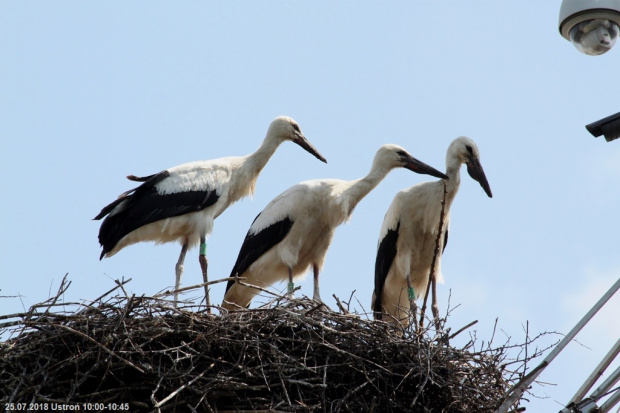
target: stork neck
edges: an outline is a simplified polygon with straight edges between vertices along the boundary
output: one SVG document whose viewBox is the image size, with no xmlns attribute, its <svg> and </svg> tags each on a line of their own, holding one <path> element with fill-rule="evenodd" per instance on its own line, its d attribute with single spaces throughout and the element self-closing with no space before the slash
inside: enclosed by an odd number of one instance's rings
<svg viewBox="0 0 620 413">
<path fill-rule="evenodd" d="M 351 214 L 353 210 L 360 201 L 385 178 L 392 168 L 385 167 L 381 165 L 376 165 L 374 164 L 367 176 L 357 180 L 351 181 L 349 188 L 344 191 L 340 196 L 342 204 L 347 206 L 348 214 Z"/>
<path fill-rule="evenodd" d="M 258 149 L 253 153 L 247 156 L 243 166 L 247 169 L 249 173 L 254 175 L 258 175 L 275 152 L 281 142 L 267 136 L 262 143 Z"/>
<path fill-rule="evenodd" d="M 280 142 L 267 136 L 259 148 L 253 153 L 241 158 L 235 158 L 235 167 L 233 172 L 237 178 L 231 180 L 231 186 L 228 195 L 230 202 L 234 202 L 246 196 L 253 194 L 258 176 L 277 148 Z"/>
<path fill-rule="evenodd" d="M 446 166 L 446 174 L 449 178 L 447 181 L 447 187 L 446 202 L 450 205 L 455 196 L 458 191 L 460 184 L 460 176 L 461 162 L 448 162 Z"/>
</svg>

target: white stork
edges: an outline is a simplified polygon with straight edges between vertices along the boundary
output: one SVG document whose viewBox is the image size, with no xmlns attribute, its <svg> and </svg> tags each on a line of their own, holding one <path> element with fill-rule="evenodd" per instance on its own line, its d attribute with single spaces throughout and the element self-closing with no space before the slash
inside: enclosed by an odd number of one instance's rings
<svg viewBox="0 0 620 413">
<path fill-rule="evenodd" d="M 382 181 L 391 169 L 398 167 L 404 167 L 415 172 L 443 178 L 447 176 L 414 158 L 398 145 L 384 145 L 377 152 L 368 175 L 361 179 L 350 181 L 331 179 L 321 179 L 302 182 L 290 188 L 270 202 L 267 206 L 256 218 L 250 228 L 242 245 L 236 262 L 231 272 L 231 276 L 244 277 L 243 283 L 263 287 L 268 286 L 278 281 L 289 280 L 288 291 L 292 295 L 293 287 L 293 278 L 306 272 L 312 265 L 314 276 L 314 300 L 321 302 L 319 291 L 319 272 L 322 267 L 327 250 L 332 240 L 336 227 L 349 219 L 358 202 Z M 254 288 L 229 280 L 222 307 L 229 310 L 248 307 L 252 299 L 259 291 Z"/>
<path fill-rule="evenodd" d="M 375 266 L 375 286 L 372 299 L 372 308 L 376 319 L 385 319 L 395 325 L 408 326 L 411 306 L 409 297 L 411 293 L 411 302 L 415 307 L 415 299 L 426 292 L 439 224 L 444 187 L 444 180 L 421 183 L 399 192 L 395 197 L 386 214 L 381 228 Z M 460 182 L 460 167 L 465 162 L 469 174 L 474 180 L 478 181 L 488 196 L 492 197 L 491 190 L 480 162 L 479 151 L 474 141 L 466 137 L 459 137 L 450 144 L 446 157 L 446 173 L 450 179 L 446 182 L 446 198 L 444 210 L 444 230 L 440 237 L 440 243 L 443 247 L 436 258 L 435 279 L 439 282 L 444 282 L 441 270 L 441 255 L 447 245 L 450 207 L 457 193 Z M 382 317 L 385 313 L 390 317 Z"/>
<path fill-rule="evenodd" d="M 213 222 L 225 209 L 238 200 L 253 193 L 258 175 L 281 143 L 288 140 L 293 141 L 320 160 L 326 162 L 322 155 L 312 146 L 302 133 L 298 124 L 292 118 L 281 116 L 271 122 L 265 138 L 256 152 L 242 157 L 230 157 L 186 163 L 146 177 L 127 176 L 130 180 L 143 182 L 140 186 L 124 193 L 116 200 L 104 207 L 94 219 L 98 220 L 104 217 L 99 233 L 99 241 L 103 249 L 100 258 L 112 256 L 125 247 L 141 241 L 153 241 L 160 243 L 179 241 L 182 246 L 176 269 L 175 291 L 179 288 L 183 271 L 183 265 L 186 252 L 200 242 L 199 260 L 205 282 L 207 282 L 206 238 L 212 230 Z M 208 290 L 205 286 L 207 308 L 209 304 Z M 174 293 L 175 306 L 178 299 L 178 293 Z"/>
</svg>

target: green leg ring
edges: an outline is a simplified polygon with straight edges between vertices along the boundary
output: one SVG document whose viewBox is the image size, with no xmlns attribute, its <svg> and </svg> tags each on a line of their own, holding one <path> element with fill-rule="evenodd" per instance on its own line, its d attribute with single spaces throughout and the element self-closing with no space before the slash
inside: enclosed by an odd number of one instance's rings
<svg viewBox="0 0 620 413">
<path fill-rule="evenodd" d="M 408 297 L 410 301 L 416 300 L 415 299 L 415 295 L 414 288 L 412 287 L 408 287 Z"/>
</svg>

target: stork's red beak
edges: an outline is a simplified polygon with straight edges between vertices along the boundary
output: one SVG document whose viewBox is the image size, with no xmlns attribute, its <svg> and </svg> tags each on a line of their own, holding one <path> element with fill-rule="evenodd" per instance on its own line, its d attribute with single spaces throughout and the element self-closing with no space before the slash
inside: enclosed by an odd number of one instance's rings
<svg viewBox="0 0 620 413">
<path fill-rule="evenodd" d="M 409 157 L 404 160 L 404 166 L 405 168 L 417 173 L 430 175 L 438 178 L 445 179 L 449 179 L 449 177 L 443 173 L 413 157 Z"/>
<path fill-rule="evenodd" d="M 325 163 L 327 163 L 326 159 L 322 156 L 314 146 L 300 133 L 298 133 L 293 141 L 294 142 L 300 146 L 308 152 L 313 155 L 318 159 Z"/>
<path fill-rule="evenodd" d="M 480 183 L 481 186 L 487 195 L 492 199 L 492 194 L 491 190 L 480 161 L 476 158 L 472 157 L 466 164 L 468 173 L 470 177 Z"/>
</svg>

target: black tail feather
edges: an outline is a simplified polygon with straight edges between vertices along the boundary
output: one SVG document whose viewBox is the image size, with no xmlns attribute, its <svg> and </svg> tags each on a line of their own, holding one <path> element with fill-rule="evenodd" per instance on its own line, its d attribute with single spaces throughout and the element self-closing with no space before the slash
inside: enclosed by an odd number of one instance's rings
<svg viewBox="0 0 620 413">
<path fill-rule="evenodd" d="M 114 201 L 108 205 L 104 207 L 101 211 L 93 220 L 99 220 L 101 219 L 110 213 L 118 204 L 124 200 L 124 198 L 119 198 Z"/>
<path fill-rule="evenodd" d="M 134 175 L 128 175 L 126 178 L 129 180 L 139 182 L 145 182 L 150 179 L 157 174 L 154 174 L 143 177 L 138 177 Z"/>
</svg>

